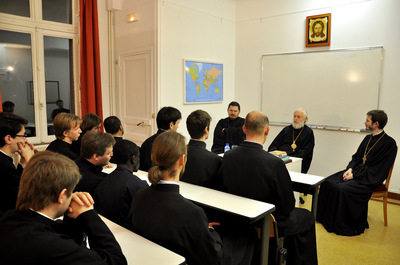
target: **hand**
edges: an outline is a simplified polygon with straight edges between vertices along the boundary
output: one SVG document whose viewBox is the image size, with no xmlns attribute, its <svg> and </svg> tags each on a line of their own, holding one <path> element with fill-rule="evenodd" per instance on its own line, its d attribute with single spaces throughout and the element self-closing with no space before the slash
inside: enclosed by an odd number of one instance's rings
<svg viewBox="0 0 400 265">
<path fill-rule="evenodd" d="M 26 141 L 27 142 L 19 142 L 17 143 L 18 147 L 18 153 L 21 157 L 20 161 L 19 161 L 22 166 L 23 164 L 24 168 L 34 154 L 34 148 L 32 144 Z"/>
<path fill-rule="evenodd" d="M 345 181 L 349 180 L 354 179 L 351 167 L 350 169 L 347 170 L 343 175 L 343 181 Z"/>
<path fill-rule="evenodd" d="M 221 224 L 217 222 L 210 222 L 209 224 L 209 228 L 215 229 L 214 228 L 213 226 L 217 226 Z"/>
<path fill-rule="evenodd" d="M 102 167 L 105 169 L 110 168 L 112 168 L 113 167 L 111 163 L 109 161 L 108 164 Z"/>
<path fill-rule="evenodd" d="M 82 213 L 83 213 L 94 208 L 94 206 L 93 208 L 94 201 L 90 194 L 86 192 L 76 192 L 72 194 L 72 197 L 70 205 L 66 213 L 68 217 L 75 219 Z"/>
</svg>

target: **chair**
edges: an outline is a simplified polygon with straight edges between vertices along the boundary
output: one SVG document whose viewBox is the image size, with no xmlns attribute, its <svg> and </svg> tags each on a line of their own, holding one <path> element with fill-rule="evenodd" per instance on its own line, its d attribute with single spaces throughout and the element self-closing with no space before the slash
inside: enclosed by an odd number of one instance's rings
<svg viewBox="0 0 400 265">
<path fill-rule="evenodd" d="M 393 164 L 389 171 L 385 184 L 381 184 L 378 188 L 376 188 L 371 196 L 371 198 L 379 198 L 383 197 L 383 205 L 384 221 L 384 225 L 387 226 L 388 226 L 387 215 L 387 208 L 388 190 L 390 181 L 392 173 L 394 166 L 394 162 Z"/>
<path fill-rule="evenodd" d="M 287 249 L 283 247 L 284 243 L 284 237 L 279 237 L 278 230 L 277 222 L 272 214 L 270 214 L 270 238 L 275 238 L 276 249 L 275 252 L 275 264 L 281 265 L 285 265 L 286 264 L 287 256 Z"/>
</svg>

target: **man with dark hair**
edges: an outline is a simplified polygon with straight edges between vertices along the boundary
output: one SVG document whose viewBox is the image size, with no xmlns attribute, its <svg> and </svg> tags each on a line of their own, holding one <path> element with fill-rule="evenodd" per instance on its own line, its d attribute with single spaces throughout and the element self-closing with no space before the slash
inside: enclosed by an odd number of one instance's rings
<svg viewBox="0 0 400 265">
<path fill-rule="evenodd" d="M 3 112 L 13 113 L 14 112 L 15 104 L 12 102 L 10 101 L 6 101 L 2 103 Z"/>
<path fill-rule="evenodd" d="M 240 145 L 245 139 L 245 135 L 242 128 L 244 124 L 244 118 L 239 117 L 240 111 L 240 106 L 238 102 L 232 101 L 228 106 L 228 117 L 219 121 L 214 131 L 213 145 L 211 151 L 217 154 L 224 153 L 224 149 L 227 144 L 229 145 L 230 149 L 234 146 Z"/>
<path fill-rule="evenodd" d="M 217 179 L 222 160 L 219 156 L 207 150 L 205 140 L 208 139 L 211 120 L 211 116 L 206 112 L 202 110 L 196 110 L 189 115 L 186 121 L 187 128 L 191 138 L 188 144 L 187 162 L 185 167 L 185 171 L 180 180 L 190 183 L 210 188 L 218 188 Z"/>
<path fill-rule="evenodd" d="M 27 120 L 12 113 L 2 112 L 0 115 L 0 170 L 1 174 L 0 183 L 0 212 L 5 212 L 8 210 L 15 208 L 19 186 L 20 178 L 24 167 L 33 155 L 33 145 L 28 142 L 24 124 L 27 124 Z"/>
<path fill-rule="evenodd" d="M 269 130 L 269 122 L 268 118 L 265 114 L 258 111 L 252 111 L 246 117 L 243 129 L 246 135 L 246 140 L 238 147 L 228 152 L 224 155 L 220 173 L 223 183 L 224 190 L 233 194 L 269 203 L 274 204 L 276 208 L 274 214 L 278 225 L 279 235 L 285 237 L 284 243 L 289 254 L 287 264 L 318 264 L 317 258 L 315 230 L 315 221 L 312 213 L 305 209 L 295 208 L 295 201 L 290 176 L 283 161 L 279 158 L 263 150 L 263 145 L 266 141 Z"/>
<path fill-rule="evenodd" d="M 58 115 L 54 118 L 53 124 L 55 135 L 57 139 L 50 143 L 46 150 L 56 152 L 64 155 L 68 157 L 73 160 L 76 160 L 79 156 L 71 150 L 71 145 L 73 141 L 77 141 L 81 133 L 80 125 L 82 121 L 79 117 L 73 114 L 63 112 Z"/>
<path fill-rule="evenodd" d="M 301 173 L 307 173 L 310 167 L 313 155 L 313 151 L 315 143 L 313 131 L 311 128 L 306 125 L 308 119 L 308 115 L 305 109 L 300 108 L 295 111 L 293 117 L 293 123 L 290 125 L 282 129 L 282 130 L 273 141 L 269 147 L 267 151 L 276 151 L 274 150 L 284 151 L 290 156 L 302 158 L 302 164 Z"/>
<path fill-rule="evenodd" d="M 76 191 L 84 191 L 88 192 L 92 195 L 94 190 L 97 186 L 105 177 L 105 173 L 102 172 L 103 166 L 108 165 L 109 161 L 113 154 L 113 146 L 115 142 L 114 138 L 109 134 L 101 132 L 89 131 L 84 136 L 82 139 L 81 150 L 81 156 L 75 161 L 77 165 L 82 176 L 81 180 L 76 187 Z"/>
<path fill-rule="evenodd" d="M 53 110 L 51 117 L 53 121 L 54 120 L 56 116 L 60 113 L 70 113 L 70 110 L 69 109 L 65 109 L 63 106 L 63 100 L 59 99 L 56 102 L 56 104 L 58 108 Z"/>
<path fill-rule="evenodd" d="M 111 232 L 93 208 L 93 201 L 89 193 L 71 193 L 81 177 L 77 167 L 73 161 L 62 155 L 47 151 L 43 151 L 32 157 L 22 174 L 16 209 L 7 213 L 0 221 L 0 264 L 57 264 L 61 265 L 78 264 L 127 264 L 126 260 L 119 245 Z M 90 250 L 84 242 L 84 234 L 88 237 L 90 244 Z M 55 220 L 63 215 L 63 220 Z"/>
<path fill-rule="evenodd" d="M 101 126 L 102 120 L 100 117 L 93 113 L 87 112 L 82 118 L 82 122 L 80 128 L 82 132 L 77 141 L 72 142 L 71 147 L 72 151 L 74 152 L 79 156 L 80 156 L 81 148 L 81 143 L 82 139 L 86 132 L 91 131 L 96 131 L 100 132 L 100 128 Z"/>
<path fill-rule="evenodd" d="M 132 230 L 130 219 L 128 217 L 132 200 L 138 190 L 148 186 L 147 182 L 140 179 L 131 173 L 137 172 L 140 164 L 139 157 L 139 150 L 136 144 L 127 140 L 121 140 L 114 145 L 113 152 L 113 157 L 117 167 L 113 172 L 105 177 L 100 183 L 94 191 L 93 196 L 96 202 L 95 209 L 102 215 L 116 223 L 128 229 Z"/>
<path fill-rule="evenodd" d="M 387 133 L 383 130 L 388 120 L 386 113 L 381 110 L 373 110 L 366 113 L 367 117 L 364 123 L 367 130 L 371 131 L 371 134 L 367 135 L 361 143 L 345 170 L 340 171 L 328 177 L 321 185 L 319 194 L 317 216 L 317 221 L 323 224 L 326 230 L 341 235 L 352 236 L 362 234 L 366 228 L 369 228 L 367 219 L 368 213 L 368 202 L 374 190 L 385 180 L 388 175 L 389 171 L 395 160 L 397 152 L 397 146 L 395 140 L 386 134 Z"/>
<path fill-rule="evenodd" d="M 174 131 L 176 132 L 179 127 L 179 123 L 182 118 L 181 112 L 177 109 L 173 107 L 164 107 L 159 110 L 156 119 L 158 129 L 157 133 L 146 139 L 141 146 L 140 151 L 140 170 L 148 171 L 152 165 L 151 158 L 151 154 L 152 146 L 156 137 L 160 134 L 165 131 Z"/>
<path fill-rule="evenodd" d="M 117 143 L 123 139 L 122 137 L 124 133 L 124 130 L 121 122 L 119 118 L 115 116 L 108 116 L 104 121 L 104 125 L 105 131 L 113 136 Z"/>
</svg>

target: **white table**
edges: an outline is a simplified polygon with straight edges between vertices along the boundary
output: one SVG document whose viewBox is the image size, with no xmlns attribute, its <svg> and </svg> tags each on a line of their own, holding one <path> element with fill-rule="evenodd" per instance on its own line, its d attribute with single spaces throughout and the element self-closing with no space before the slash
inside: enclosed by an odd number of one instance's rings
<svg viewBox="0 0 400 265">
<path fill-rule="evenodd" d="M 100 216 L 112 232 L 120 245 L 129 265 L 174 265 L 178 265 L 185 264 L 185 258 L 163 247 L 136 234 L 131 231 L 124 228 L 102 216 Z"/>
<path fill-rule="evenodd" d="M 269 235 L 270 225 L 270 213 L 275 210 L 275 206 L 271 204 L 227 193 L 180 181 L 180 194 L 187 199 L 197 203 L 198 204 L 220 210 L 220 211 L 248 218 L 250 223 L 263 219 L 263 222 L 261 230 L 261 264 L 268 264 Z M 143 171 L 134 172 L 135 175 L 144 180 L 148 181 L 147 172 Z"/>
<path fill-rule="evenodd" d="M 289 171 L 289 174 L 291 178 L 293 186 L 293 190 L 303 193 L 307 194 L 311 194 L 313 197 L 312 202 L 312 206 L 311 211 L 314 215 L 315 218 L 317 213 L 318 192 L 318 188 L 319 186 L 325 179 L 324 177 L 312 175 L 310 174 L 304 174 L 299 172 Z"/>
</svg>

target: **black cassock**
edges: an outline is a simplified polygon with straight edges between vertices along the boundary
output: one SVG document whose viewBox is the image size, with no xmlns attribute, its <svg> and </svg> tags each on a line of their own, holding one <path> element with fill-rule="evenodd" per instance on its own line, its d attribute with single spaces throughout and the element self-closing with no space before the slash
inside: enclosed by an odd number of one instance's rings
<svg viewBox="0 0 400 265">
<path fill-rule="evenodd" d="M 289 125 L 282 130 L 272 142 L 268 149 L 269 152 L 276 150 L 285 151 L 290 156 L 302 158 L 302 173 L 307 173 L 311 163 L 313 155 L 313 151 L 315 143 L 314 137 L 313 130 L 306 125 L 300 129 L 294 129 L 292 125 Z M 297 139 L 295 143 L 297 146 L 294 151 L 291 146 L 294 139 Z"/>
<path fill-rule="evenodd" d="M 72 145 L 60 139 L 57 139 L 52 142 L 49 145 L 46 149 L 47 150 L 65 155 L 66 156 L 75 161 L 75 160 L 79 158 L 79 157 L 76 153 L 72 151 L 71 146 Z"/>
<path fill-rule="evenodd" d="M 358 235 L 364 232 L 365 228 L 369 227 L 367 220 L 368 212 L 368 202 L 374 190 L 385 180 L 397 154 L 397 148 L 395 140 L 383 132 L 375 136 L 369 135 L 365 137 L 345 170 L 336 173 L 328 177 L 325 182 L 321 184 L 319 195 L 317 217 L 317 221 L 322 223 L 328 232 L 333 232 L 339 235 L 351 236 Z M 352 167 L 354 180 L 343 181 L 343 173 Z M 362 159 L 366 151 L 367 154 L 365 164 Z"/>
<path fill-rule="evenodd" d="M 283 161 L 264 150 L 262 145 L 256 142 L 244 141 L 240 146 L 229 151 L 224 154 L 222 166 L 220 172 L 224 190 L 233 194 L 269 203 L 274 204 L 276 209 L 273 213 L 277 221 L 278 225 L 279 234 L 285 237 L 285 246 L 288 252 L 288 259 L 287 264 L 318 264 L 317 258 L 315 230 L 315 220 L 312 214 L 308 210 L 304 209 L 295 208 L 295 201 L 290 176 Z"/>
</svg>

